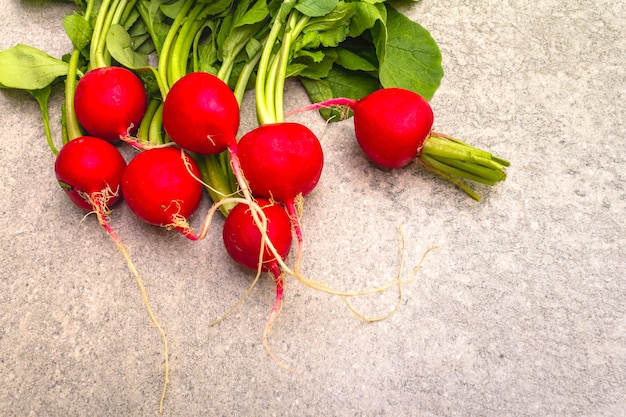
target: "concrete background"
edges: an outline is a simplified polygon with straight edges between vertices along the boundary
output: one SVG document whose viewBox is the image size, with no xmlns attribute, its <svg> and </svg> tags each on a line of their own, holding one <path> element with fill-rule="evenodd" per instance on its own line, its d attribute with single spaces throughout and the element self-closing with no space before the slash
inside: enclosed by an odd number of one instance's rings
<svg viewBox="0 0 626 417">
<path fill-rule="evenodd" d="M 389 173 L 376 168 L 363 158 L 354 140 L 351 120 L 327 126 L 314 113 L 296 117 L 320 135 L 327 161 L 320 185 L 306 201 L 304 221 L 306 244 L 303 273 L 341 289 L 357 289 L 387 282 L 397 274 L 400 245 L 396 227 L 401 224 L 406 238 L 406 275 L 429 246 L 440 245 L 427 259 L 413 284 L 406 287 L 403 305 L 393 317 L 378 323 L 364 323 L 348 311 L 340 300 L 289 280 L 286 302 L 269 341 L 275 353 L 298 373 L 286 372 L 268 357 L 261 343 L 262 328 L 273 299 L 273 282 L 264 278 L 241 307 L 218 326 L 207 327 L 237 300 L 251 281 L 250 274 L 229 262 L 219 238 L 221 220 L 206 240 L 196 243 L 137 221 L 123 204 L 110 217 L 142 274 L 155 313 L 169 336 L 171 380 L 163 415 L 170 416 L 625 416 L 626 382 L 626 136 L 625 3 L 612 1 L 559 1 L 426 0 L 404 6 L 403 11 L 429 29 L 441 47 L 446 75 L 433 103 L 437 128 L 511 160 L 508 181 L 492 189 L 479 188 L 485 199 L 479 203 L 415 165 Z M 0 92 L 0 345 L 0 416 L 156 416 L 163 375 L 161 340 L 148 318 L 135 283 L 116 247 L 93 219 L 71 205 L 54 180 L 52 153 L 47 149 L 36 102 L 23 92 Z M 72 6 L 56 2 L 4 0 L 0 13 L 0 50 L 22 41 L 59 57 L 70 50 L 60 22 Z M 393 290 L 384 296 L 357 302 L 368 313 L 382 312 L 396 301 Z M 297 83 L 288 83 L 285 106 L 295 108 L 308 100 Z M 56 90 L 51 107 L 54 135 L 59 139 L 60 90 Z M 255 125 L 248 96 L 242 131 Z M 208 207 L 206 202 L 191 223 L 199 225 Z"/>
</svg>

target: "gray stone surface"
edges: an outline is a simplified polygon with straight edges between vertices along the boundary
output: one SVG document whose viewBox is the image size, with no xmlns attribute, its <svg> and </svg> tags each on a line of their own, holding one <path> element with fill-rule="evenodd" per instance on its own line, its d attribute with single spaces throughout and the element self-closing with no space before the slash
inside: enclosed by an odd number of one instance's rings
<svg viewBox="0 0 626 417">
<path fill-rule="evenodd" d="M 401 224 L 406 240 L 406 275 L 428 247 L 438 244 L 406 291 L 400 311 L 379 323 L 362 323 L 335 297 L 312 290 L 290 279 L 284 308 L 272 331 L 270 345 L 277 356 L 300 372 L 286 372 L 269 358 L 261 343 L 262 328 L 273 299 L 272 281 L 264 278 L 239 308 L 216 327 L 207 326 L 240 298 L 252 277 L 230 262 L 221 246 L 219 220 L 206 240 L 196 243 L 137 221 L 123 204 L 110 216 L 142 275 L 156 315 L 169 336 L 171 380 L 163 415 L 170 416 L 611 416 L 625 416 L 626 380 L 626 141 L 625 3 L 618 1 L 556 1 L 425 0 L 402 9 L 430 30 L 442 49 L 446 76 L 433 101 L 437 128 L 511 160 L 508 181 L 492 189 L 479 189 L 485 199 L 479 203 L 415 165 L 389 173 L 376 168 L 363 158 L 354 140 L 351 120 L 327 126 L 314 113 L 295 117 L 320 135 L 327 161 L 319 188 L 306 200 L 304 222 L 306 245 L 303 273 L 342 289 L 357 289 L 385 283 L 397 275 L 400 245 L 396 227 Z M 54 178 L 52 153 L 47 148 L 36 103 L 25 92 L 0 91 L 0 202 L 0 416 L 132 416 L 157 414 L 163 374 L 161 340 L 148 318 L 135 283 L 118 251 L 91 215 L 87 218 L 64 197 Z M 60 56 L 70 50 L 60 20 L 72 7 L 58 2 L 4 0 L 0 13 L 0 50 L 24 42 Z M 396 301 L 393 290 L 385 296 L 354 302 L 371 314 L 384 311 Z M 296 82 L 287 84 L 286 108 L 295 108 L 308 100 Z M 59 138 L 60 90 L 56 90 L 51 107 L 54 137 Z M 242 131 L 253 127 L 252 96 L 247 96 Z M 199 226 L 208 207 L 207 201 L 191 223 Z"/>
</svg>

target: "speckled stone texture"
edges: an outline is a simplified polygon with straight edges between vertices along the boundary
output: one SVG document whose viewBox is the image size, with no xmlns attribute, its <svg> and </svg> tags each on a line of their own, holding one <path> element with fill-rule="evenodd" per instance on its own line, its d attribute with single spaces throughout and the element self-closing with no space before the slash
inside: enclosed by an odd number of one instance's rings
<svg viewBox="0 0 626 417">
<path fill-rule="evenodd" d="M 398 313 L 383 322 L 365 323 L 350 313 L 339 298 L 312 290 L 291 279 L 287 283 L 285 305 L 271 333 L 270 345 L 276 355 L 299 373 L 285 371 L 269 358 L 261 343 L 261 331 L 273 300 L 273 283 L 264 277 L 243 304 L 217 326 L 207 326 L 240 298 L 253 276 L 230 262 L 220 242 L 221 218 L 206 239 L 197 243 L 137 221 L 122 203 L 110 219 L 129 249 L 145 283 L 154 311 L 169 337 L 171 376 L 163 416 L 354 416 L 625 417 L 626 379 L 626 65 L 626 5 L 619 1 L 560 1 L 424 0 L 417 4 L 403 2 L 402 11 L 431 31 L 441 48 L 446 75 L 432 102 L 438 129 L 511 160 L 508 180 L 492 189 L 479 188 L 484 201 L 478 202 L 416 165 L 390 172 L 376 168 L 363 157 L 354 139 L 351 120 L 327 125 L 314 113 L 294 116 L 320 136 L 327 162 L 319 187 L 305 201 L 303 222 L 306 245 L 302 270 L 305 275 L 345 290 L 378 286 L 397 277 L 401 245 L 397 226 L 405 236 L 405 278 L 429 246 L 440 245 L 429 255 L 412 283 L 404 287 L 404 300 Z M 54 178 L 52 153 L 47 148 L 36 102 L 26 92 L 0 91 L 0 194 L 0 414 L 4 417 L 49 416 L 157 416 L 163 375 L 162 341 L 148 318 L 135 283 L 117 249 L 92 216 L 86 217 L 63 195 Z M 0 50 L 21 42 L 40 48 L 58 57 L 71 50 L 60 21 L 72 6 L 61 2 L 4 0 L 0 12 Z M 385 313 L 396 302 L 397 292 L 353 301 L 367 314 Z M 289 81 L 284 105 L 290 110 L 309 102 L 300 85 Z M 56 87 L 51 105 L 54 136 L 58 138 L 62 91 Z M 254 127 L 253 95 L 246 95 L 241 131 Z M 209 205 L 206 201 L 191 223 L 198 227 Z"/>
</svg>

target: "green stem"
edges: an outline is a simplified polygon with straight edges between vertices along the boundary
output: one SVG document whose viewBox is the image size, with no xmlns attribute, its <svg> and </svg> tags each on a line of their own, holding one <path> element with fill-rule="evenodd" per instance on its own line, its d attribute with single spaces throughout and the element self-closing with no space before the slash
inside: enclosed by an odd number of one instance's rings
<svg viewBox="0 0 626 417">
<path fill-rule="evenodd" d="M 474 163 L 447 158 L 433 158 L 444 164 L 457 169 L 469 175 L 466 178 L 479 182 L 482 182 L 486 184 L 493 185 L 495 182 L 502 181 L 506 178 L 506 174 L 500 170 L 493 169 Z"/>
<path fill-rule="evenodd" d="M 160 145 L 166 143 L 166 139 L 163 137 L 162 126 L 162 122 L 163 102 L 160 103 L 155 112 L 151 122 L 149 126 L 148 140 L 151 144 L 156 145 Z"/>
<path fill-rule="evenodd" d="M 139 13 L 136 8 L 135 5 L 136 7 L 137 0 L 130 0 L 124 9 L 119 21 L 120 22 L 126 23 L 131 15 L 135 18 L 137 17 Z"/>
<path fill-rule="evenodd" d="M 451 182 L 458 186 L 469 195 L 476 200 L 480 201 L 481 197 L 476 193 L 469 187 L 460 180 L 444 170 L 440 169 L 439 163 L 426 155 L 421 155 L 418 159 L 426 168 L 437 174 L 442 176 Z"/>
<path fill-rule="evenodd" d="M 173 45 L 169 60 L 170 62 L 167 68 L 168 72 L 167 76 L 169 84 L 171 85 L 187 73 L 187 64 L 191 47 L 196 33 L 202 26 L 203 22 L 198 20 L 199 16 L 206 7 L 204 3 L 199 3 L 192 9 L 187 18 L 181 27 L 178 35 Z"/>
<path fill-rule="evenodd" d="M 95 1 L 93 0 L 88 0 L 87 3 L 85 11 L 83 17 L 87 20 L 89 20 L 95 6 Z"/>
<path fill-rule="evenodd" d="M 166 95 L 172 85 L 168 83 L 168 71 L 167 69 L 169 64 L 171 51 L 179 31 L 186 18 L 189 11 L 194 4 L 196 0 L 186 0 L 176 18 L 174 20 L 166 36 L 159 57 L 159 69 L 158 73 L 161 78 L 161 82 Z"/>
<path fill-rule="evenodd" d="M 136 135 L 139 140 L 144 141 L 149 141 L 150 126 L 155 115 L 162 101 L 158 99 L 152 99 L 150 101 L 143 119 L 142 120 Z"/>
<path fill-rule="evenodd" d="M 114 12 L 111 16 L 109 20 L 111 21 L 108 26 L 109 28 L 112 24 L 121 22 L 122 17 L 124 14 L 128 1 L 126 0 L 116 0 L 117 4 L 114 7 Z"/>
<path fill-rule="evenodd" d="M 276 91 L 277 74 L 279 66 L 279 55 L 274 54 L 272 58 L 267 74 L 265 85 L 264 98 L 264 105 L 269 116 L 266 118 L 265 123 L 276 123 L 280 121 L 277 113 L 275 93 Z"/>
<path fill-rule="evenodd" d="M 81 52 L 76 49 L 71 54 L 68 65 L 68 72 L 65 83 L 65 101 L 64 105 L 65 117 L 65 124 L 66 134 L 64 137 L 63 145 L 68 141 L 79 137 L 83 135 L 80 125 L 76 117 L 74 106 L 74 98 L 77 82 L 77 71 Z"/>
<path fill-rule="evenodd" d="M 103 30 L 105 22 L 108 12 L 111 0 L 103 0 L 97 13 L 96 22 L 95 21 L 90 47 L 90 63 L 89 65 L 90 69 L 106 66 L 102 61 L 101 63 L 98 53 L 98 46 L 100 43 L 100 38 L 104 37 Z"/>
<path fill-rule="evenodd" d="M 51 91 L 52 90 L 51 85 L 49 85 L 41 89 L 33 90 L 27 90 L 35 99 L 39 106 L 41 113 L 44 131 L 48 145 L 50 149 L 54 155 L 58 155 L 59 151 L 54 144 L 52 136 L 51 127 L 49 119 L 49 99 Z"/>
<path fill-rule="evenodd" d="M 489 180 L 478 175 L 473 174 L 455 166 L 454 162 L 452 162 L 456 160 L 447 160 L 453 163 L 446 163 L 446 160 L 441 160 L 434 158 L 424 154 L 420 156 L 427 164 L 436 168 L 450 175 L 461 179 L 465 179 L 481 183 L 488 185 L 493 185 L 496 183 L 492 180 Z"/>
<path fill-rule="evenodd" d="M 217 155 L 204 155 L 199 164 L 203 181 L 210 186 L 205 187 L 212 200 L 216 203 L 235 194 L 231 181 L 229 172 L 233 171 L 228 167 L 225 168 L 221 158 L 222 153 Z M 226 217 L 236 203 L 221 204 L 218 210 Z M 227 159 L 228 159 L 228 151 L 225 151 Z"/>
<path fill-rule="evenodd" d="M 126 3 L 126 0 L 113 0 L 113 3 L 109 0 L 104 0 L 103 5 L 106 3 L 108 6 L 108 10 L 106 13 L 98 32 L 95 53 L 96 67 L 104 67 L 110 65 L 111 58 L 106 48 L 106 40 L 108 31 L 112 24 L 117 23 L 123 11 L 123 7 Z M 98 14 L 98 19 L 102 13 L 102 9 Z"/>
<path fill-rule="evenodd" d="M 239 104 L 241 105 L 246 89 L 248 83 L 261 57 L 262 51 L 263 50 L 259 50 L 244 66 L 237 80 L 234 90 L 234 94 Z"/>
<path fill-rule="evenodd" d="M 287 68 L 289 63 L 290 56 L 293 43 L 309 21 L 309 17 L 300 14 L 297 10 L 293 10 L 289 18 L 279 54 L 278 64 L 274 76 L 274 92 L 268 94 L 274 97 L 274 101 L 273 105 L 275 117 L 275 122 L 280 122 L 284 121 L 284 92 Z"/>
<path fill-rule="evenodd" d="M 277 42 L 279 36 L 283 25 L 281 21 L 281 12 L 279 11 L 266 40 L 258 66 L 256 84 L 256 104 L 257 116 L 259 124 L 266 124 L 272 122 L 274 118 L 273 112 L 271 107 L 268 103 L 268 99 L 266 95 L 266 86 L 268 70 L 273 53 L 274 47 Z"/>
<path fill-rule="evenodd" d="M 475 199 L 480 200 L 479 196 L 464 183 L 462 179 L 468 180 L 492 186 L 497 182 L 502 181 L 506 179 L 505 167 L 510 163 L 502 158 L 495 157 L 490 153 L 467 144 L 450 136 L 435 132 L 431 132 L 419 154 L 418 159 L 425 167 L 438 174 L 457 185 L 464 191 Z"/>
</svg>

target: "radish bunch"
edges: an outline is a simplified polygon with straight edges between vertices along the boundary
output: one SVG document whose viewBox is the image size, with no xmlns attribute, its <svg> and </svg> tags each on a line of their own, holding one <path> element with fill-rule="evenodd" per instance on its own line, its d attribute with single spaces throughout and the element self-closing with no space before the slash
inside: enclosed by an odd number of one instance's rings
<svg viewBox="0 0 626 417">
<path fill-rule="evenodd" d="M 269 274 L 275 283 L 276 295 L 263 332 L 263 344 L 274 360 L 267 337 L 283 303 L 286 278 L 292 276 L 310 288 L 337 295 L 363 320 L 378 320 L 388 316 L 369 318 L 352 309 L 348 298 L 378 292 L 409 282 L 399 279 L 374 290 L 341 291 L 299 273 L 304 251 L 304 232 L 300 219 L 305 199 L 321 181 L 325 160 L 321 142 L 307 125 L 285 121 L 283 98 L 286 77 L 297 75 L 314 103 L 293 112 L 343 107 L 353 114 L 355 138 L 365 155 L 381 168 L 400 169 L 415 161 L 458 185 L 474 199 L 481 198 L 464 182 L 468 180 L 492 185 L 506 178 L 506 160 L 433 130 L 434 114 L 428 102 L 443 75 L 439 48 L 427 32 L 384 1 L 314 2 L 214 2 L 179 0 L 174 7 L 146 7 L 146 2 L 120 0 L 76 1 L 82 12 L 67 16 L 64 24 L 74 48 L 67 60 L 58 60 L 22 45 L 0 53 L 0 87 L 27 89 L 39 102 L 50 149 L 57 155 L 54 170 L 60 186 L 75 205 L 96 215 L 99 223 L 117 245 L 137 283 L 149 315 L 164 341 L 165 375 L 160 404 L 161 411 L 169 380 L 167 337 L 152 312 L 140 275 L 109 220 L 110 210 L 123 199 L 132 213 L 148 224 L 173 230 L 192 241 L 204 240 L 217 210 L 225 216 L 221 239 L 230 258 L 247 269 Z M 51 86 L 60 76 L 65 79 L 63 118 L 63 146 L 57 151 L 51 137 L 46 109 Z M 240 111 L 245 91 L 253 87 L 258 127 L 240 133 Z M 197 232 L 190 225 L 206 191 L 213 203 Z M 425 70 L 393 74 L 399 64 L 386 59 L 400 54 L 402 64 Z M 388 38 L 398 42 L 394 54 L 385 54 Z M 287 263 L 295 235 L 296 249 L 292 267 Z M 19 73 L 30 66 L 30 73 L 20 80 Z M 350 97 L 336 97 L 337 91 L 350 93 Z"/>
</svg>

